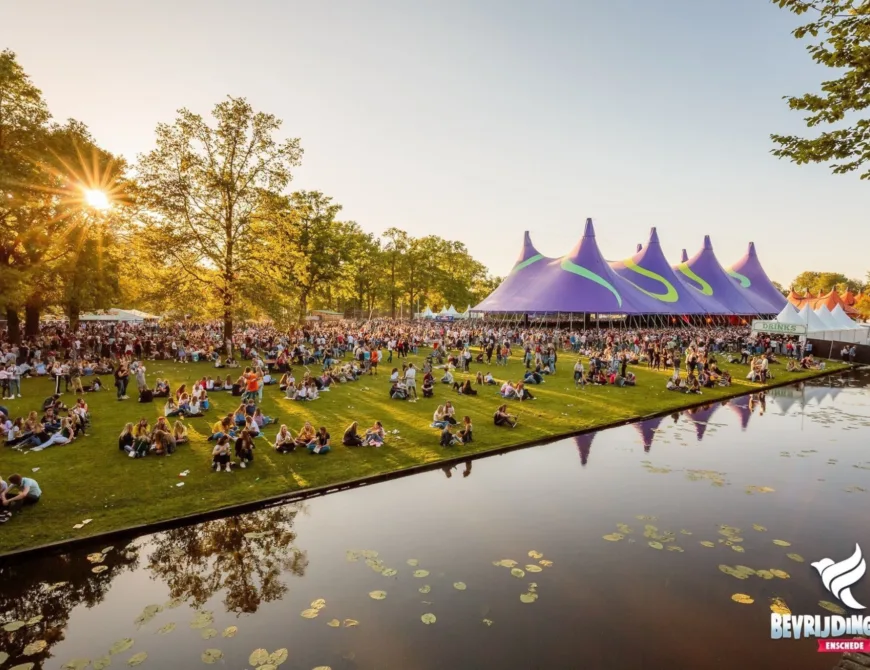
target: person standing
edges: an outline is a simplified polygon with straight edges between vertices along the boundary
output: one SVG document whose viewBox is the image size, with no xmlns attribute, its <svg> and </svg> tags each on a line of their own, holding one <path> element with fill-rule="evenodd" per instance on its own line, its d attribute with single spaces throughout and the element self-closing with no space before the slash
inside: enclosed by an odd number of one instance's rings
<svg viewBox="0 0 870 670">
<path fill-rule="evenodd" d="M 417 400 L 416 381 L 416 370 L 415 366 L 412 362 L 406 371 L 404 376 L 407 389 L 410 395 L 413 390 L 414 399 Z"/>
<path fill-rule="evenodd" d="M 129 371 L 127 368 L 126 363 L 120 362 L 114 373 L 115 384 L 117 391 L 117 398 L 119 401 L 128 399 L 126 392 L 127 385 L 129 378 Z"/>
</svg>

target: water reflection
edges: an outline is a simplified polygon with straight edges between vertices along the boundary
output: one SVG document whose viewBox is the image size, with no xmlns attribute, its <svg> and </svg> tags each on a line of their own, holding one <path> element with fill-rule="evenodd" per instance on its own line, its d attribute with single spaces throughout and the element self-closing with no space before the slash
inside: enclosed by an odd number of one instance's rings
<svg viewBox="0 0 870 670">
<path fill-rule="evenodd" d="M 462 463 L 463 468 L 462 473 L 463 478 L 470 476 L 472 469 L 473 460 L 467 460 Z M 458 469 L 459 465 L 455 464 L 448 464 L 443 467 L 442 470 L 447 478 L 452 478 L 453 474 L 453 471 Z"/>
<path fill-rule="evenodd" d="M 574 436 L 573 440 L 580 456 L 582 466 L 586 466 L 588 461 L 592 443 L 597 433 L 593 432 Z"/>
</svg>

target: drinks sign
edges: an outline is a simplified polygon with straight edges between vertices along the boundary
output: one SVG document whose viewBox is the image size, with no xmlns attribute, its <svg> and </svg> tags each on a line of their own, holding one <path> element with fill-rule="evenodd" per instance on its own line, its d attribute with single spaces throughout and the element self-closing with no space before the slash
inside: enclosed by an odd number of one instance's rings
<svg viewBox="0 0 870 670">
<path fill-rule="evenodd" d="M 774 333 L 788 335 L 805 335 L 807 331 L 807 326 L 800 324 L 791 324 L 768 320 L 754 320 L 752 323 L 752 331 L 757 332 Z"/>
</svg>

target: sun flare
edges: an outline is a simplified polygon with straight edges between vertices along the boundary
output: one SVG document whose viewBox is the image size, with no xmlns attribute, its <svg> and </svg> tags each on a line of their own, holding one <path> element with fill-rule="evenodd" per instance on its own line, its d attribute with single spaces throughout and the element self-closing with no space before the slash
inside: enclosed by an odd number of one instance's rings
<svg viewBox="0 0 870 670">
<path fill-rule="evenodd" d="M 91 207 L 98 210 L 107 210 L 110 206 L 110 202 L 108 196 L 104 191 L 95 189 L 86 189 L 84 193 L 86 203 Z"/>
</svg>

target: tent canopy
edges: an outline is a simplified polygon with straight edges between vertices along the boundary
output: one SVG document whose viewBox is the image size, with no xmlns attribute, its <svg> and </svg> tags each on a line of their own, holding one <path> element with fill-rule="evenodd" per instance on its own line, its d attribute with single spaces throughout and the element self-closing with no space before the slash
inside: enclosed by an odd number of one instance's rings
<svg viewBox="0 0 870 670">
<path fill-rule="evenodd" d="M 805 304 L 799 314 L 802 323 L 808 326 L 808 333 L 821 332 L 829 330 L 816 314 L 810 309 L 808 304 Z"/>
<path fill-rule="evenodd" d="M 751 303 L 762 306 L 758 299 L 762 300 L 772 307 L 779 309 L 788 301 L 773 284 L 762 267 L 757 255 L 754 242 L 749 242 L 746 254 L 726 270 Z"/>
<path fill-rule="evenodd" d="M 805 326 L 805 322 L 801 318 L 794 306 L 787 302 L 775 319 L 780 323 Z"/>
</svg>

